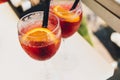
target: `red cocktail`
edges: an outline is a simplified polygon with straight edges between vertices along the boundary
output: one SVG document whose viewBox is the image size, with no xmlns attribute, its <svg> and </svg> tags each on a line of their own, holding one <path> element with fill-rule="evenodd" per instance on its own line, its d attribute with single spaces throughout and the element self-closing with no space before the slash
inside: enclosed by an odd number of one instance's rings
<svg viewBox="0 0 120 80">
<path fill-rule="evenodd" d="M 31 13 L 27 15 L 21 19 L 18 25 L 19 39 L 22 47 L 29 56 L 37 60 L 46 60 L 50 58 L 56 53 L 59 48 L 61 40 L 61 30 L 59 24 L 59 22 L 56 16 L 50 13 L 49 18 L 48 24 L 47 28 L 43 28 L 42 25 L 42 17 L 43 13 L 41 12 L 34 12 L 32 13 Z"/>
<path fill-rule="evenodd" d="M 9 0 L 0 0 L 0 4 L 5 2 Z"/>
<path fill-rule="evenodd" d="M 72 10 L 70 10 L 74 2 L 74 0 L 54 0 L 56 1 L 53 0 L 50 8 L 50 11 L 59 17 L 60 21 L 61 28 L 62 30 L 62 37 L 65 38 L 72 36 L 78 29 L 80 26 L 81 21 L 82 17 L 82 13 L 81 4 L 78 4 L 76 8 Z"/>
</svg>

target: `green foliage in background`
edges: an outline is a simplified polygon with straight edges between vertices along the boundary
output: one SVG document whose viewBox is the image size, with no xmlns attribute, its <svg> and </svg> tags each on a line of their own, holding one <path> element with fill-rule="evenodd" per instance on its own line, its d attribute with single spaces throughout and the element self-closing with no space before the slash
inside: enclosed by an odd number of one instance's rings
<svg viewBox="0 0 120 80">
<path fill-rule="evenodd" d="M 93 46 L 93 45 L 90 34 L 89 33 L 87 25 L 86 19 L 87 18 L 83 17 L 80 27 L 78 30 L 78 33 L 86 40 L 87 40 L 90 45 Z"/>
</svg>

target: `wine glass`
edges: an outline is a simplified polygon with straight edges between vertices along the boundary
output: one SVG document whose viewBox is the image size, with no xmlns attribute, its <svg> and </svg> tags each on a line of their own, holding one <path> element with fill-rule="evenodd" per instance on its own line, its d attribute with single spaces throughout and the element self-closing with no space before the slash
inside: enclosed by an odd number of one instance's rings
<svg viewBox="0 0 120 80">
<path fill-rule="evenodd" d="M 43 17 L 43 11 L 39 11 L 37 12 L 33 12 L 26 15 L 21 18 L 18 23 L 18 34 L 20 43 L 24 51 L 32 58 L 36 60 L 42 61 L 47 60 L 53 57 L 59 48 L 60 47 L 61 39 L 61 29 L 59 24 L 59 20 L 58 17 L 51 13 L 49 13 L 48 25 L 47 28 L 42 27 Z"/>
<path fill-rule="evenodd" d="M 65 40 L 69 38 L 73 36 L 71 35 L 74 35 L 77 31 L 79 29 L 82 18 L 82 12 L 83 14 L 82 9 L 81 0 L 79 0 L 79 1 L 76 7 L 74 8 L 72 8 L 74 4 L 76 1 L 77 0 L 52 0 L 50 6 L 50 12 L 56 15 L 56 17 L 57 15 L 60 21 L 60 24 L 62 32 L 62 37 L 63 41 L 61 54 L 59 54 L 61 57 L 60 61 L 63 62 L 60 64 L 65 66 L 63 67 L 62 65 L 61 68 L 69 71 L 70 70 L 74 68 L 73 65 L 74 67 L 75 62 L 72 63 L 73 60 L 74 62 L 73 57 L 74 57 L 73 54 L 75 53 L 71 54 L 70 54 L 68 50 L 67 50 L 69 46 L 67 46 L 67 41 Z M 60 67 L 59 65 L 58 67 Z"/>
<path fill-rule="evenodd" d="M 48 23 L 47 29 L 42 26 L 43 22 L 43 11 L 36 11 L 38 12 L 33 12 L 26 15 L 21 18 L 18 23 L 18 33 L 19 39 L 21 46 L 26 53 L 31 57 L 29 58 L 33 58 L 33 60 L 40 61 L 42 62 L 39 64 L 43 64 L 40 66 L 43 66 L 43 70 L 40 72 L 43 74 L 40 74 L 40 79 L 43 80 L 51 80 L 55 74 L 57 72 L 51 71 L 53 69 L 49 66 L 52 66 L 52 64 L 50 64 L 52 59 L 51 58 L 55 55 L 58 50 L 60 46 L 61 40 L 61 28 L 59 24 L 59 20 L 58 17 L 53 14 L 49 12 Z"/>
<path fill-rule="evenodd" d="M 80 25 L 82 18 L 82 13 L 81 0 L 80 0 L 75 8 L 72 8 L 72 7 L 74 4 L 75 0 L 52 0 L 50 6 L 50 11 L 54 14 L 59 17 L 60 21 L 60 25 L 62 30 L 62 36 L 63 38 L 67 38 L 71 36 L 77 31 L 80 26 Z"/>
</svg>

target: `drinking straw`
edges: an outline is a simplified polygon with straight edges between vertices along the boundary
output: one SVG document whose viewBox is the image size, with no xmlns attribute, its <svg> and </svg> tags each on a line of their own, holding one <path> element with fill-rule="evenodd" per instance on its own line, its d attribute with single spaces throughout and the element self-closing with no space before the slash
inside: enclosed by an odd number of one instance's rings
<svg viewBox="0 0 120 80">
<path fill-rule="evenodd" d="M 50 4 L 50 0 L 44 0 L 44 11 L 43 22 L 42 26 L 45 28 L 47 28 L 48 24 L 49 11 Z"/>
<path fill-rule="evenodd" d="M 75 0 L 75 1 L 71 9 L 69 10 L 71 10 L 75 9 L 79 1 L 80 0 Z"/>
</svg>

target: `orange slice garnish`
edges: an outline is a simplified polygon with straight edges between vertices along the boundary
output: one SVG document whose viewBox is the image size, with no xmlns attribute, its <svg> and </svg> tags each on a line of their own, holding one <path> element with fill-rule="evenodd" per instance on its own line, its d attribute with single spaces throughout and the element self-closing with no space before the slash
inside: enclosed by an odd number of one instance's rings
<svg viewBox="0 0 120 80">
<path fill-rule="evenodd" d="M 46 28 L 35 28 L 31 30 L 26 33 L 22 38 L 23 41 L 27 41 L 40 42 L 48 42 L 53 41 L 57 38 L 56 37 L 51 31 Z"/>
<path fill-rule="evenodd" d="M 56 6 L 53 8 L 53 12 L 58 16 L 61 18 L 62 18 L 69 22 L 78 22 L 80 19 L 79 15 L 78 15 L 74 13 L 64 9 L 64 8 L 60 6 Z"/>
</svg>

